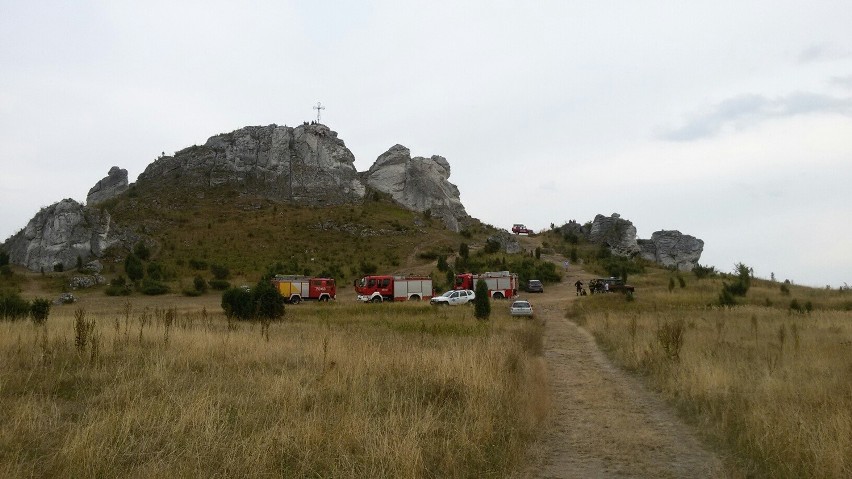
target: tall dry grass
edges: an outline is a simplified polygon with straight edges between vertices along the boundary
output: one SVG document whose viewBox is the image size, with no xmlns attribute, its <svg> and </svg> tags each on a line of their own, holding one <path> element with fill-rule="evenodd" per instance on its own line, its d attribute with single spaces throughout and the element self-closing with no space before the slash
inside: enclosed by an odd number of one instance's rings
<svg viewBox="0 0 852 479">
<path fill-rule="evenodd" d="M 0 323 L 0 476 L 7 477 L 474 477 L 500 477 L 512 474 L 522 463 L 524 452 L 545 414 L 546 379 L 541 354 L 541 325 L 497 315 L 488 323 L 476 322 L 469 308 L 432 308 L 424 304 L 355 305 L 313 304 L 287 308 L 287 320 L 272 325 L 266 338 L 257 324 L 229 324 L 220 313 L 186 307 L 148 308 L 104 302 L 86 309 L 56 308 L 43 329 L 28 322 Z M 84 322 L 94 324 L 81 348 L 79 332 L 81 310 Z"/>
<path fill-rule="evenodd" d="M 792 313 L 787 309 L 747 305 L 730 308 L 706 306 L 708 296 L 699 288 L 672 295 L 659 291 L 646 291 L 632 304 L 613 294 L 581 303 L 568 314 L 595 335 L 600 345 L 622 366 L 646 376 L 652 385 L 672 401 L 712 439 L 728 448 L 746 474 L 762 477 L 852 477 L 852 313 L 840 310 L 816 310 L 809 314 Z M 815 300 L 826 302 L 826 294 L 813 294 Z"/>
</svg>

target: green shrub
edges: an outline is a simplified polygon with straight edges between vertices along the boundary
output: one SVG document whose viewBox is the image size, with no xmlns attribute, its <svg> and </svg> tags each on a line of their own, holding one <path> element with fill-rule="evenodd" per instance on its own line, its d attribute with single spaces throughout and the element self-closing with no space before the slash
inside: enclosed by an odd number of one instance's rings
<svg viewBox="0 0 852 479">
<path fill-rule="evenodd" d="M 211 289 L 223 291 L 227 289 L 231 286 L 230 282 L 223 280 L 215 279 L 208 282 Z"/>
<path fill-rule="evenodd" d="M 141 280 L 144 276 L 144 271 L 143 266 L 141 261 L 138 257 L 131 253 L 124 261 L 124 269 L 127 276 L 131 281 L 135 282 Z"/>
<path fill-rule="evenodd" d="M 210 270 L 216 280 L 225 280 L 229 278 L 230 272 L 228 268 L 224 266 L 216 264 L 210 264 Z"/>
<path fill-rule="evenodd" d="M 262 320 L 273 320 L 278 319 L 284 315 L 284 299 L 272 283 L 267 280 L 260 280 L 251 293 L 254 318 Z"/>
<path fill-rule="evenodd" d="M 699 264 L 696 264 L 692 271 L 694 275 L 695 275 L 697 279 L 703 279 L 715 275 L 715 267 L 711 266 L 703 266 Z"/>
<path fill-rule="evenodd" d="M 15 320 L 25 318 L 30 312 L 30 303 L 22 298 L 16 292 L 8 292 L 0 295 L 0 319 Z"/>
<path fill-rule="evenodd" d="M 4 251 L 0 251 L 0 267 L 9 265 L 9 255 L 8 253 Z"/>
<path fill-rule="evenodd" d="M 141 288 L 141 292 L 146 295 L 158 295 L 165 294 L 169 292 L 169 288 L 166 284 L 150 279 L 145 279 L 142 283 Z"/>
<path fill-rule="evenodd" d="M 206 281 L 200 275 L 196 275 L 193 280 L 194 289 L 200 293 L 204 293 L 208 290 L 208 285 Z"/>
<path fill-rule="evenodd" d="M 475 289 L 474 310 L 474 315 L 477 319 L 484 320 L 488 319 L 490 317 L 491 307 L 487 283 L 481 279 L 477 281 Z"/>
<path fill-rule="evenodd" d="M 150 279 L 157 281 L 163 280 L 163 269 L 159 262 L 150 262 L 147 266 L 146 271 L 147 269 L 147 274 Z"/>
<path fill-rule="evenodd" d="M 253 316 L 252 295 L 250 291 L 244 288 L 228 288 L 223 294 L 221 304 L 226 316 L 229 318 L 241 320 L 250 320 Z"/>
<path fill-rule="evenodd" d="M 53 266 L 53 271 L 56 272 L 62 272 L 64 271 L 64 267 L 63 263 L 59 262 L 61 263 L 55 263 Z"/>
<path fill-rule="evenodd" d="M 142 240 L 134 245 L 133 253 L 136 257 L 143 261 L 149 260 L 150 256 L 150 251 L 146 244 Z"/>
<path fill-rule="evenodd" d="M 131 288 L 123 284 L 119 285 L 115 284 L 111 284 L 104 289 L 104 293 L 108 296 L 126 296 L 131 294 Z"/>
<path fill-rule="evenodd" d="M 42 298 L 37 298 L 32 301 L 30 309 L 30 314 L 32 321 L 36 324 L 44 324 L 47 320 L 51 306 L 50 300 Z"/>
<path fill-rule="evenodd" d="M 208 269 L 208 264 L 206 261 L 195 259 L 190 259 L 188 263 L 191 268 L 197 270 L 204 270 Z"/>
</svg>

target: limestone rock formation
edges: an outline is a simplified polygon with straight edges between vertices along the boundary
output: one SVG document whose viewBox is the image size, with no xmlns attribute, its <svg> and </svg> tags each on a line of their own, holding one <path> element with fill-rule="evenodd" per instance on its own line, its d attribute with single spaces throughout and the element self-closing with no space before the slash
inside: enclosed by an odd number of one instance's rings
<svg viewBox="0 0 852 479">
<path fill-rule="evenodd" d="M 113 226 L 109 214 L 82 205 L 72 199 L 65 199 L 41 210 L 32 218 L 25 228 L 4 242 L 3 248 L 9 255 L 9 263 L 24 266 L 33 271 L 53 271 L 55 266 L 60 263 L 65 271 L 76 266 L 78 257 L 86 262 L 93 257 L 100 257 L 107 248 L 120 240 L 111 230 Z"/>
<path fill-rule="evenodd" d="M 114 165 L 108 172 L 108 176 L 104 178 L 97 183 L 89 190 L 86 201 L 87 206 L 91 206 L 113 198 L 119 195 L 128 189 L 128 173 L 126 169 L 122 169 Z"/>
<path fill-rule="evenodd" d="M 590 242 L 609 246 L 613 254 L 626 257 L 633 257 L 641 252 L 637 242 L 637 234 L 636 229 L 630 221 L 620 218 L 620 215 L 613 213 L 610 217 L 606 217 L 600 214 L 597 214 L 591 225 L 587 238 Z"/>
<path fill-rule="evenodd" d="M 500 251 L 504 252 L 508 254 L 513 254 L 521 252 L 522 249 L 516 236 L 512 235 L 505 231 L 498 231 L 496 234 L 492 235 L 487 238 L 487 242 L 497 242 L 500 246 Z"/>
<path fill-rule="evenodd" d="M 662 230 L 653 233 L 650 240 L 639 240 L 638 243 L 641 249 L 641 258 L 656 262 L 667 267 L 674 267 L 681 271 L 691 271 L 698 262 L 703 251 L 704 242 L 702 240 L 675 230 Z"/>
<path fill-rule="evenodd" d="M 412 158 L 408 148 L 397 144 L 378 157 L 369 170 L 363 174 L 366 184 L 378 191 L 390 194 L 393 199 L 408 209 L 420 212 L 430 211 L 432 216 L 441 218 L 449 230 L 460 231 L 459 221 L 468 216 L 461 202 L 458 188 L 448 181 L 450 174 L 450 166 L 445 158 L 435 155 L 430 158 L 416 157 Z"/>
<path fill-rule="evenodd" d="M 337 138 L 337 133 L 322 124 L 306 124 L 296 127 L 272 125 L 265 126 L 250 126 L 232 132 L 211 137 L 203 146 L 193 146 L 179 151 L 173 156 L 164 156 L 149 165 L 139 178 L 139 184 L 158 182 L 176 181 L 183 187 L 212 187 L 220 185 L 233 185 L 243 191 L 258 194 L 269 199 L 311 205 L 343 204 L 363 199 L 365 189 L 354 166 L 354 157 L 343 141 Z"/>
</svg>

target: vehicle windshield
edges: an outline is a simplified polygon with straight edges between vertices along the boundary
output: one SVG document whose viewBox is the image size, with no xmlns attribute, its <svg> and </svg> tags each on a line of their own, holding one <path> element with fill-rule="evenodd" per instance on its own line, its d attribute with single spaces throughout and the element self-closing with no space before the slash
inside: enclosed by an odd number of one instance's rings
<svg viewBox="0 0 852 479">
<path fill-rule="evenodd" d="M 449 290 L 440 295 L 440 296 L 444 297 L 448 297 L 456 290 Z"/>
<path fill-rule="evenodd" d="M 530 307 L 530 304 L 528 302 L 524 301 L 517 301 L 513 303 L 512 307 L 521 308 L 526 308 Z"/>
</svg>

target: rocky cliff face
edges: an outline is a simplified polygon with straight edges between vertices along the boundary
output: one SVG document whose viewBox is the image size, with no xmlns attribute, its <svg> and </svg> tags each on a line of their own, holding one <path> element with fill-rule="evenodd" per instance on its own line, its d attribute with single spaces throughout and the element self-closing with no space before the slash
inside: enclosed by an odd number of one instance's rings
<svg viewBox="0 0 852 479">
<path fill-rule="evenodd" d="M 698 262 L 703 251 L 704 242 L 692 236 L 684 235 L 678 231 L 670 231 L 664 230 L 653 233 L 650 239 L 637 239 L 636 229 L 631 222 L 614 213 L 609 217 L 598 214 L 593 221 L 582 226 L 573 220 L 559 228 L 562 235 L 575 235 L 593 243 L 607 245 L 613 254 L 625 257 L 634 257 L 638 255 L 642 258 L 657 263 L 666 267 L 676 268 L 682 271 L 691 271 Z"/>
<path fill-rule="evenodd" d="M 24 266 L 33 271 L 52 271 L 58 263 L 65 269 L 76 267 L 78 256 L 85 262 L 94 257 L 100 257 L 107 248 L 119 241 L 112 228 L 110 216 L 93 208 L 88 208 L 71 199 L 65 199 L 41 210 L 30 221 L 25 228 L 4 242 L 4 250 L 8 252 L 10 263 Z"/>
<path fill-rule="evenodd" d="M 587 235 L 588 241 L 599 244 L 607 244 L 614 255 L 632 257 L 639 253 L 640 249 L 637 243 L 637 234 L 636 229 L 630 221 L 620 218 L 620 215 L 615 213 L 608 217 L 598 214 L 593 221 Z"/>
<path fill-rule="evenodd" d="M 420 212 L 429 210 L 433 217 L 441 218 L 449 230 L 460 231 L 459 221 L 468 216 L 461 202 L 458 188 L 448 181 L 450 174 L 450 166 L 445 158 L 435 155 L 430 158 L 416 157 L 412 158 L 409 149 L 401 145 L 395 145 L 381 155 L 363 176 L 367 185 L 377 190 L 391 195 L 394 200 L 409 209 Z"/>
<path fill-rule="evenodd" d="M 664 266 L 675 268 L 681 271 L 691 271 L 698 262 L 703 251 L 704 241 L 689 235 L 684 235 L 678 231 L 663 230 L 653 233 L 650 240 L 639 240 L 639 245 L 641 249 L 641 258 L 656 262 Z"/>
<path fill-rule="evenodd" d="M 343 141 L 337 138 L 337 133 L 322 124 L 304 124 L 297 127 L 273 125 L 246 127 L 230 133 L 213 136 L 202 146 L 189 147 L 170 156 L 162 157 L 147 167 L 138 179 L 140 184 L 178 180 L 182 186 L 202 188 L 223 185 L 232 185 L 244 191 L 259 194 L 269 199 L 311 205 L 344 204 L 364 198 L 365 189 L 354 166 L 354 157 Z"/>
<path fill-rule="evenodd" d="M 116 197 L 128 189 L 128 173 L 126 169 L 121 169 L 114 165 L 109 171 L 107 176 L 94 185 L 89 191 L 87 196 L 86 203 L 89 207 L 102 202 Z"/>
</svg>

